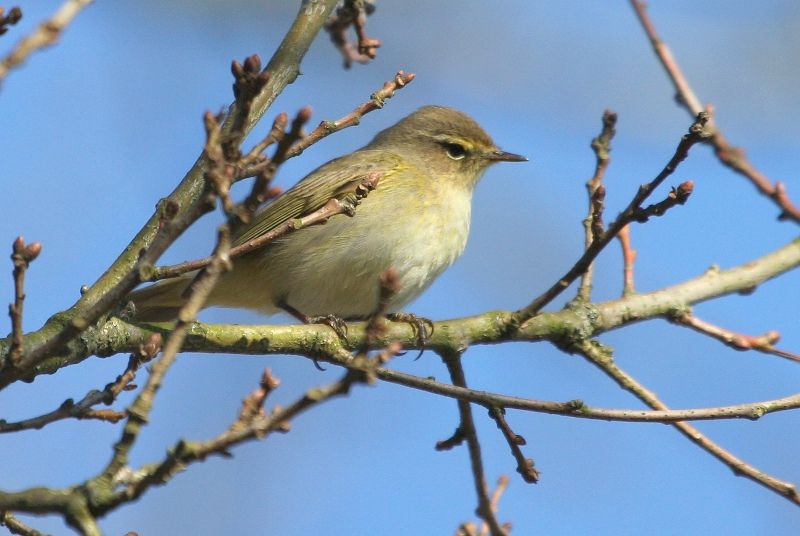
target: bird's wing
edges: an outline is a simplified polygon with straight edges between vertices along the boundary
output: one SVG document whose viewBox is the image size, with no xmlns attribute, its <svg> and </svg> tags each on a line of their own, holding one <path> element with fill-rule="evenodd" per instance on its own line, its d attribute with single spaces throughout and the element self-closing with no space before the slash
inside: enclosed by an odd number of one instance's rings
<svg viewBox="0 0 800 536">
<path fill-rule="evenodd" d="M 328 162 L 309 174 L 292 188 L 280 196 L 258 213 L 250 224 L 239 232 L 234 241 L 234 246 L 241 244 L 268 232 L 285 221 L 302 216 L 320 208 L 330 199 L 348 191 L 352 191 L 373 172 L 381 173 L 377 188 L 382 188 L 386 181 L 403 169 L 403 160 L 396 155 L 385 151 L 371 150 L 361 150 Z"/>
</svg>

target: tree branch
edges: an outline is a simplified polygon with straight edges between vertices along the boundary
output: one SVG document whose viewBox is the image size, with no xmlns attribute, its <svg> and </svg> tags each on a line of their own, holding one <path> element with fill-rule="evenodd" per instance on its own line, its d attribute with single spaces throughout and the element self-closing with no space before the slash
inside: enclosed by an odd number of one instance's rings
<svg viewBox="0 0 800 536">
<path fill-rule="evenodd" d="M 726 450 L 706 436 L 688 422 L 678 421 L 671 424 L 691 441 L 732 469 L 735 475 L 745 477 L 756 482 L 788 499 L 795 504 L 800 505 L 800 494 L 794 484 L 780 480 L 747 463 Z M 616 365 L 609 350 L 603 347 L 595 341 L 587 340 L 575 347 L 574 351 L 578 352 L 603 371 L 623 389 L 630 392 L 651 408 L 659 410 L 666 410 L 670 409 L 657 396 Z"/>
<path fill-rule="evenodd" d="M 83 8 L 90 4 L 95 0 L 66 0 L 51 18 L 41 23 L 34 32 L 22 39 L 0 62 L 0 83 L 2 83 L 12 69 L 17 67 L 24 63 L 33 52 L 53 44 L 59 39 L 64 30 Z"/>
<path fill-rule="evenodd" d="M 174 191 L 160 204 L 155 213 L 117 259 L 73 307 L 49 320 L 44 327 L 26 337 L 26 356 L 19 369 L 12 374 L 5 371 L 0 372 L 0 389 L 21 378 L 35 376 L 40 363 L 58 351 L 78 334 L 93 324 L 105 313 L 145 278 L 141 277 L 186 227 L 207 211 L 206 182 L 204 175 L 208 160 L 206 154 L 202 154 Z M 243 124 L 242 131 L 246 136 L 281 91 L 297 77 L 301 60 L 336 4 L 338 0 L 309 0 L 302 5 L 298 15 L 266 68 L 270 75 L 269 80 L 254 98 Z M 238 108 L 234 102 L 223 129 L 224 133 L 232 128 Z M 4 362 L 8 355 L 0 351 L 0 362 Z M 166 228 L 172 228 L 172 232 L 167 232 Z"/>
<path fill-rule="evenodd" d="M 684 420 L 725 420 L 742 418 L 752 420 L 756 420 L 770 413 L 791 410 L 800 408 L 800 393 L 783 398 L 726 406 L 698 408 L 658 410 L 624 409 L 614 409 L 589 406 L 585 401 L 576 399 L 565 402 L 544 401 L 466 388 L 439 382 L 430 378 L 424 378 L 388 369 L 379 369 L 376 373 L 380 380 L 451 398 L 463 400 L 482 405 L 488 409 L 497 408 L 513 409 L 596 420 L 653 423 L 668 423 Z M 463 435 L 456 433 L 453 437 L 446 441 L 442 448 L 451 448 L 463 440 Z"/>
<path fill-rule="evenodd" d="M 4 8 L 0 6 L 0 35 L 4 35 L 8 31 L 10 26 L 16 25 L 22 17 L 22 10 L 17 6 L 13 7 L 6 13 Z"/>
<path fill-rule="evenodd" d="M 130 471 L 128 476 L 120 473 L 123 478 L 118 483 L 124 485 L 102 504 L 98 505 L 101 511 L 109 510 L 123 503 L 136 500 L 151 487 L 164 484 L 190 464 L 204 460 L 210 455 L 230 456 L 229 449 L 244 442 L 256 439 L 263 439 L 274 432 L 289 432 L 289 422 L 300 414 L 335 397 L 346 395 L 353 384 L 363 378 L 359 373 L 349 371 L 338 381 L 329 385 L 309 390 L 300 398 L 284 408 L 277 408 L 269 415 L 259 414 L 242 416 L 241 411 L 238 419 L 224 432 L 216 437 L 207 441 L 193 442 L 182 440 L 169 450 L 164 460 L 146 465 L 135 471 Z"/>
<path fill-rule="evenodd" d="M 623 262 L 623 289 L 622 296 L 624 297 L 635 293 L 634 274 L 634 265 L 636 258 L 637 252 L 632 246 L 630 235 L 630 224 L 621 229 L 617 237 L 621 247 Z"/>
<path fill-rule="evenodd" d="M 271 160 L 272 164 L 279 164 L 286 160 L 300 155 L 309 147 L 329 135 L 349 127 L 358 125 L 363 116 L 375 110 L 382 109 L 388 99 L 392 98 L 396 92 L 414 80 L 416 75 L 412 73 L 407 73 L 401 70 L 397 72 L 393 79 L 384 83 L 382 88 L 372 94 L 369 100 L 356 107 L 353 111 L 337 120 L 332 121 L 328 120 L 323 121 L 310 133 L 304 137 L 296 136 L 286 136 L 287 142 L 280 147 L 276 154 Z M 244 172 L 248 176 L 253 176 L 270 166 L 270 162 L 263 162 L 249 168 Z M 310 110 L 306 113 L 310 114 Z"/>
<path fill-rule="evenodd" d="M 267 244 L 289 233 L 302 228 L 326 223 L 333 216 L 344 214 L 351 217 L 355 215 L 355 208 L 353 204 L 333 198 L 319 209 L 299 218 L 288 220 L 266 233 L 232 248 L 230 254 L 231 258 L 236 258 L 261 248 Z M 207 257 L 174 265 L 155 268 L 148 280 L 152 281 L 174 277 L 203 268 L 211 262 L 211 257 Z M 353 192 L 358 202 L 363 199 L 378 186 L 381 176 L 378 172 L 372 172 L 366 176 Z"/>
<path fill-rule="evenodd" d="M 69 418 L 101 420 L 114 423 L 126 417 L 126 413 L 109 410 L 93 410 L 94 405 L 103 404 L 110 405 L 122 391 L 131 389 L 132 382 L 139 367 L 154 358 L 161 348 L 161 333 L 153 333 L 145 344 L 139 345 L 139 349 L 131 354 L 125 371 L 101 391 L 93 390 L 87 393 L 77 404 L 71 399 L 66 400 L 59 408 L 48 413 L 32 418 L 10 423 L 0 420 L 0 433 L 14 432 L 29 429 L 40 429 L 53 422 Z"/>
<path fill-rule="evenodd" d="M 175 361 L 197 313 L 202 307 L 222 273 L 230 269 L 231 265 L 229 256 L 230 244 L 229 228 L 224 224 L 219 230 L 217 244 L 211 263 L 190 286 L 190 294 L 185 304 L 181 307 L 176 325 L 168 337 L 161 357 L 153 366 L 145 386 L 127 410 L 128 417 L 121 437 L 114 447 L 114 455 L 102 475 L 108 480 L 113 480 L 117 474 L 128 462 L 128 454 L 143 427 L 147 422 L 156 395 L 168 370 Z"/>
<path fill-rule="evenodd" d="M 771 199 L 781 210 L 778 219 L 800 223 L 800 208 L 791 201 L 786 192 L 785 185 L 779 181 L 774 183 L 750 162 L 743 149 L 731 145 L 716 125 L 709 125 L 713 131 L 710 142 L 720 162 L 751 182 L 761 194 Z M 652 21 L 647 13 L 646 5 L 643 0 L 630 0 L 638 19 L 649 39 L 655 53 L 675 88 L 678 102 L 694 117 L 704 110 L 713 114 L 713 106 L 703 107 L 682 72 L 669 48 L 659 37 Z"/>
<path fill-rule="evenodd" d="M 637 221 L 637 217 L 641 214 L 641 205 L 649 196 L 666 178 L 670 176 L 681 162 L 688 156 L 690 148 L 695 144 L 706 140 L 710 134 L 706 127 L 710 117 L 704 112 L 700 112 L 687 134 L 683 136 L 671 159 L 658 175 L 647 184 L 643 184 L 628 205 L 618 216 L 602 236 L 594 240 L 591 245 L 569 271 L 547 290 L 525 307 L 517 311 L 514 324 L 523 324 L 530 319 L 574 282 L 589 266 L 599 254 L 618 234 L 625 226 L 633 221 Z"/>
<path fill-rule="evenodd" d="M 600 134 L 592 140 L 591 147 L 595 155 L 595 170 L 593 176 L 587 181 L 586 186 L 589 201 L 588 206 L 588 214 L 583 223 L 585 232 L 584 249 L 588 250 L 594 241 L 601 237 L 604 231 L 604 225 L 602 219 L 602 215 L 604 207 L 605 189 L 602 182 L 607 168 L 610 162 L 611 141 L 615 134 L 615 127 L 617 119 L 617 114 L 610 110 L 605 110 L 602 119 L 602 128 Z M 591 262 L 581 277 L 581 281 L 577 299 L 588 302 L 591 293 L 593 265 Z"/>
<path fill-rule="evenodd" d="M 27 525 L 19 520 L 9 512 L 0 512 L 0 526 L 5 526 L 11 534 L 22 536 L 45 536 L 45 534 Z"/>
<path fill-rule="evenodd" d="M 489 494 L 484 471 L 480 445 L 474 423 L 470 403 L 465 400 L 457 399 L 460 423 L 458 427 L 461 436 L 467 443 L 472 471 L 474 485 L 478 499 L 478 506 L 475 513 L 488 525 L 491 536 L 503 536 L 507 534 L 500 524 L 496 517 Z M 451 351 L 440 354 L 447 368 L 454 385 L 466 388 L 466 378 L 460 361 L 461 353 Z"/>
<path fill-rule="evenodd" d="M 760 352 L 785 358 L 800 363 L 800 356 L 774 347 L 775 343 L 780 339 L 780 334 L 776 331 L 771 331 L 759 336 L 753 336 L 734 332 L 707 322 L 697 317 L 689 311 L 682 311 L 669 319 L 674 322 L 716 339 L 737 350 L 755 350 Z"/>
<path fill-rule="evenodd" d="M 337 9 L 336 14 L 326 24 L 325 28 L 329 33 L 332 41 L 342 54 L 345 68 L 349 69 L 353 62 L 366 63 L 376 57 L 376 49 L 381 46 L 381 41 L 366 36 L 366 19 L 375 9 L 374 1 L 366 0 L 344 0 L 342 6 Z M 358 41 L 355 45 L 348 40 L 346 33 L 351 24 L 354 27 Z"/>
<path fill-rule="evenodd" d="M 525 438 L 512 430 L 505 417 L 505 409 L 497 406 L 493 406 L 488 409 L 490 417 L 495 421 L 497 426 L 501 431 L 517 463 L 517 471 L 526 483 L 537 483 L 540 476 L 533 459 L 525 457 L 520 447 L 527 444 Z"/>
<path fill-rule="evenodd" d="M 15 298 L 13 303 L 9 305 L 9 314 L 11 321 L 11 345 L 9 351 L 7 365 L 13 367 L 18 367 L 23 357 L 24 348 L 23 321 L 23 309 L 25 297 L 24 284 L 25 274 L 31 262 L 37 258 L 42 248 L 41 243 L 37 242 L 27 245 L 22 236 L 18 236 L 13 243 L 11 257 L 13 265 L 14 294 Z"/>
<path fill-rule="evenodd" d="M 425 346 L 431 350 L 461 348 L 477 344 L 494 344 L 505 341 L 568 341 L 576 335 L 594 337 L 604 332 L 633 323 L 655 318 L 667 318 L 695 304 L 724 295 L 747 291 L 800 265 L 800 237 L 775 251 L 747 263 L 725 270 L 714 267 L 699 276 L 676 285 L 651 292 L 626 296 L 617 299 L 538 315 L 510 334 L 506 327 L 513 319 L 513 312 L 495 311 L 479 315 L 435 323 L 435 327 Z M 237 353 L 242 354 L 290 354 L 323 357 L 340 349 L 341 344 L 328 327 L 313 325 L 238 325 L 198 324 L 184 345 L 183 352 Z M 116 318 L 83 333 L 80 343 L 68 344 L 60 355 L 42 363 L 36 370 L 37 374 L 52 373 L 62 367 L 77 363 L 91 355 L 103 356 L 123 352 L 132 352 L 153 333 L 166 333 L 170 326 L 165 324 L 132 325 Z M 407 349 L 419 348 L 419 340 L 412 327 L 403 323 L 390 323 L 383 338 L 376 341 L 376 345 L 384 345 L 391 341 L 398 341 Z M 359 348 L 365 339 L 362 323 L 348 323 L 348 338 L 352 348 Z M 7 351 L 8 340 L 0 340 L 0 351 Z"/>
</svg>

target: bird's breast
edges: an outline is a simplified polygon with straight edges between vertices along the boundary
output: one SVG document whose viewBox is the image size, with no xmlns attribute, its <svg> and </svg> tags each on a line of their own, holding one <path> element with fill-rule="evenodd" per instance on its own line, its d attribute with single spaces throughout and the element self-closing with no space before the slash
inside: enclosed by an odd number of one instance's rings
<svg viewBox="0 0 800 536">
<path fill-rule="evenodd" d="M 394 266 L 399 276 L 400 287 L 390 305 L 391 310 L 399 310 L 423 291 L 463 252 L 469 232 L 471 205 L 471 191 L 449 191 L 446 195 L 434 188 L 427 192 L 397 187 L 381 188 L 381 184 L 363 201 L 353 217 L 336 216 L 323 225 L 298 230 L 268 247 L 259 258 L 259 280 L 251 289 L 262 288 L 270 295 L 270 306 L 283 301 L 307 315 L 335 314 L 344 318 L 362 318 L 371 314 L 378 305 L 380 274 Z"/>
<path fill-rule="evenodd" d="M 407 214 L 397 216 L 406 222 L 401 233 L 397 232 L 397 225 L 387 225 L 384 232 L 394 237 L 389 246 L 390 265 L 396 269 L 400 277 L 400 289 L 392 305 L 398 308 L 403 306 L 421 293 L 448 267 L 463 253 L 469 234 L 471 211 L 471 192 L 458 190 L 439 195 L 430 192 L 416 193 L 423 198 L 406 206 Z M 381 241 L 381 237 L 377 234 L 376 240 Z"/>
</svg>

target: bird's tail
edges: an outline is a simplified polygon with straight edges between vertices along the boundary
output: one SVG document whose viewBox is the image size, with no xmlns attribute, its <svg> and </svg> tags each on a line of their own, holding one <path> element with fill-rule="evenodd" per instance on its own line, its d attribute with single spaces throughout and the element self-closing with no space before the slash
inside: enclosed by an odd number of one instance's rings
<svg viewBox="0 0 800 536">
<path fill-rule="evenodd" d="M 128 300 L 133 302 L 135 309 L 132 321 L 158 322 L 175 320 L 180 309 L 186 301 L 184 294 L 187 287 L 191 282 L 192 278 L 181 277 L 172 279 L 163 280 L 143 289 L 135 291 L 128 296 Z"/>
</svg>

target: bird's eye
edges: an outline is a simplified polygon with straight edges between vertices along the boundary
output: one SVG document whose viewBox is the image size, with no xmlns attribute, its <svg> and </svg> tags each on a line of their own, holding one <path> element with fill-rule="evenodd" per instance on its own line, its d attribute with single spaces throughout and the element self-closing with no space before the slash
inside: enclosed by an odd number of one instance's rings
<svg viewBox="0 0 800 536">
<path fill-rule="evenodd" d="M 466 148 L 462 145 L 457 143 L 442 143 L 449 157 L 455 160 L 459 160 L 465 157 L 467 152 Z"/>
</svg>

